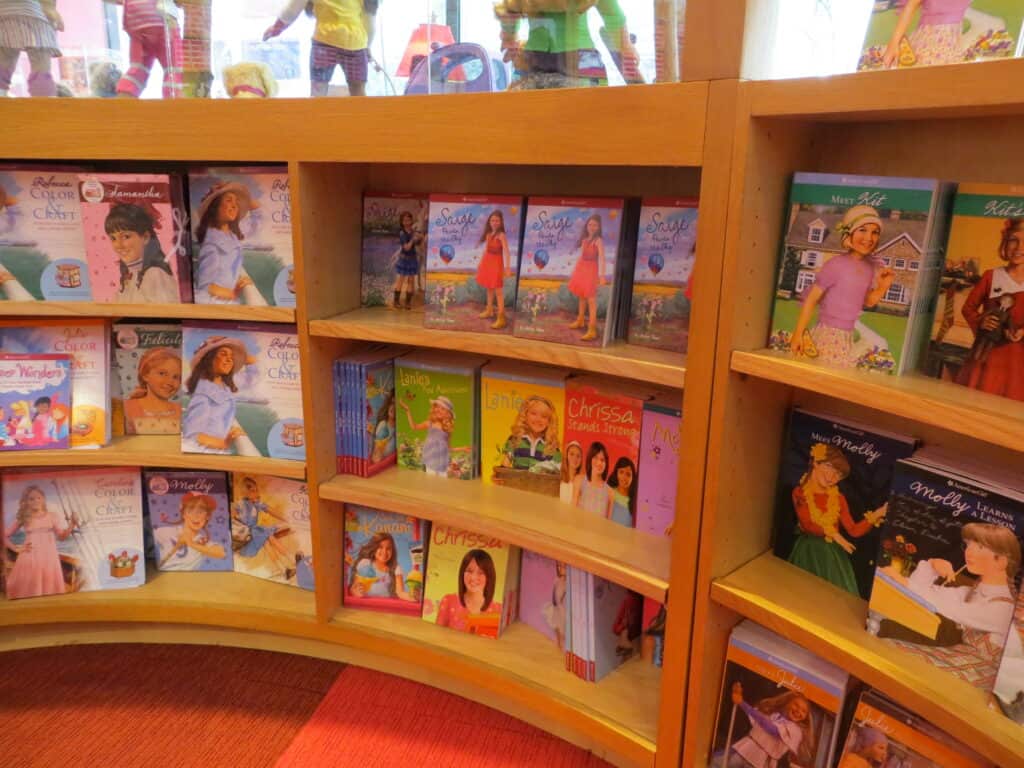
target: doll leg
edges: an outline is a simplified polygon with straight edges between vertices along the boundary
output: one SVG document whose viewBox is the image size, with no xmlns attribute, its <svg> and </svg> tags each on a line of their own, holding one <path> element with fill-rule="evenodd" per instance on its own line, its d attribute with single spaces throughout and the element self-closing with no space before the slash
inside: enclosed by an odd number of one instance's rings
<svg viewBox="0 0 1024 768">
<path fill-rule="evenodd" d="M 176 24 L 168 23 L 166 27 L 159 30 L 155 37 L 153 54 L 160 63 L 164 73 L 163 84 L 163 99 L 182 97 L 182 71 L 183 51 L 181 38 Z"/>
<path fill-rule="evenodd" d="M 569 325 L 569 329 L 578 329 L 583 327 L 585 323 L 584 316 L 585 318 L 586 299 L 581 296 L 578 300 L 579 304 L 578 309 L 578 315 L 575 321 Z"/>
<path fill-rule="evenodd" d="M 335 53 L 338 49 L 313 41 L 310 54 L 310 81 L 312 97 L 327 97 L 330 81 L 337 62 Z"/>
<path fill-rule="evenodd" d="M 597 298 L 595 296 L 584 300 L 587 302 L 589 311 L 589 321 L 587 331 L 580 339 L 585 341 L 596 339 L 597 337 L 596 325 L 597 319 Z"/>
<path fill-rule="evenodd" d="M 364 96 L 368 77 L 368 49 L 338 51 L 338 61 L 345 75 L 350 95 L 355 96 Z"/>
<path fill-rule="evenodd" d="M 497 316 L 495 321 L 490 327 L 495 330 L 504 329 L 507 325 L 507 321 L 505 312 L 504 293 L 502 288 L 497 288 L 493 292 L 497 310 Z"/>
<path fill-rule="evenodd" d="M 477 316 L 482 319 L 488 319 L 494 317 L 494 290 L 487 288 L 489 289 L 485 289 L 486 295 L 486 303 L 484 311 Z"/>
<path fill-rule="evenodd" d="M 0 48 L 0 97 L 6 97 L 10 87 L 16 65 L 21 52 L 19 49 L 7 48 Z"/>
<path fill-rule="evenodd" d="M 145 30 L 130 37 L 130 65 L 117 84 L 116 90 L 118 97 L 138 98 L 146 86 L 152 65 L 155 59 L 151 51 L 152 47 L 149 43 L 149 30 Z"/>
<path fill-rule="evenodd" d="M 56 97 L 56 86 L 51 73 L 51 56 L 47 51 L 36 49 L 30 49 L 26 51 L 30 64 L 30 75 L 28 81 L 28 89 L 31 97 Z"/>
</svg>

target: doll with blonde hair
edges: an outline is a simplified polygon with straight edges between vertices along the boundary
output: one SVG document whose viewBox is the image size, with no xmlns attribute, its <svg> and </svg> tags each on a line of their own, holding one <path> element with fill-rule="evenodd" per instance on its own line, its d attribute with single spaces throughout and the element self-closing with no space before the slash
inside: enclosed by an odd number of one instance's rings
<svg viewBox="0 0 1024 768">
<path fill-rule="evenodd" d="M 6 544 L 11 547 L 11 539 L 19 529 L 24 530 L 25 538 L 14 564 L 6 578 L 6 596 L 12 599 L 64 593 L 66 587 L 56 542 L 66 540 L 78 524 L 73 514 L 66 528 L 62 527 L 48 507 L 46 497 L 40 486 L 30 485 L 25 488 L 20 497 L 14 522 L 5 531 Z"/>
<path fill-rule="evenodd" d="M 455 427 L 454 403 L 447 397 L 443 395 L 431 400 L 430 409 L 427 419 L 417 424 L 413 419 L 408 403 L 399 400 L 399 404 L 405 411 L 411 431 L 426 430 L 427 435 L 422 447 L 421 458 L 425 472 L 430 475 L 447 476 L 452 453 L 458 451 L 468 451 L 469 447 L 451 448 L 451 436 Z"/>
<path fill-rule="evenodd" d="M 559 444 L 559 424 L 557 411 L 552 403 L 546 398 L 539 395 L 532 395 L 522 400 L 507 440 L 502 449 L 502 466 L 528 471 L 542 463 L 552 463 L 551 475 L 555 473 L 555 465 L 560 464 L 562 460 Z"/>
</svg>

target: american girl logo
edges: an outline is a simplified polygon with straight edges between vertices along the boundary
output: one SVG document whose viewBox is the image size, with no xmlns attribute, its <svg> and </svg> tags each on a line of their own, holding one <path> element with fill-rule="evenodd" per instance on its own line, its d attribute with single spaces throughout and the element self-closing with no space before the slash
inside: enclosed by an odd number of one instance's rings
<svg viewBox="0 0 1024 768">
<path fill-rule="evenodd" d="M 962 494 L 954 490 L 947 491 L 936 489 L 920 481 L 913 481 L 910 485 L 911 492 L 918 496 L 938 505 L 953 509 L 953 516 L 957 517 L 969 511 L 973 506 L 971 502 L 965 501 Z"/>
<path fill-rule="evenodd" d="M 453 215 L 448 207 L 443 207 L 434 221 L 432 225 L 441 228 L 443 235 L 451 237 L 464 237 L 468 229 L 474 225 L 477 221 L 477 217 L 473 213 L 468 211 L 457 215 Z"/>
<path fill-rule="evenodd" d="M 813 440 L 817 442 L 830 443 L 840 448 L 847 453 L 864 456 L 865 460 L 868 465 L 873 464 L 882 454 L 872 442 L 867 442 L 857 443 L 841 435 L 833 435 L 829 437 L 812 431 L 811 436 Z"/>
<path fill-rule="evenodd" d="M 212 480 L 208 478 L 193 478 L 189 479 L 181 478 L 172 478 L 169 482 L 170 489 L 174 492 L 194 492 L 208 494 L 213 490 L 214 484 Z"/>
<path fill-rule="evenodd" d="M 1008 218 L 1013 218 L 1024 217 L 1024 203 L 1019 201 L 1005 200 L 990 200 L 984 204 L 984 215 L 988 216 Z"/>
<path fill-rule="evenodd" d="M 653 236 L 653 239 L 658 242 L 664 242 L 668 240 L 674 243 L 685 233 L 690 229 L 690 222 L 685 219 L 677 219 L 669 221 L 664 221 L 660 211 L 656 211 L 651 215 L 651 220 L 645 228 L 645 232 Z M 658 237 L 658 235 L 667 235 L 670 237 Z"/>
<path fill-rule="evenodd" d="M 537 220 L 530 224 L 531 231 L 546 234 L 552 238 L 554 242 L 559 242 L 563 237 L 572 227 L 572 223 L 568 217 L 560 216 L 556 216 L 552 217 L 546 209 L 541 209 L 538 213 Z"/>
<path fill-rule="evenodd" d="M 500 540 L 468 531 L 448 528 L 443 526 L 437 526 L 433 531 L 432 535 L 433 543 L 437 545 L 443 545 L 448 544 L 472 549 L 476 548 L 489 549 L 503 549 L 506 545 Z"/>
</svg>

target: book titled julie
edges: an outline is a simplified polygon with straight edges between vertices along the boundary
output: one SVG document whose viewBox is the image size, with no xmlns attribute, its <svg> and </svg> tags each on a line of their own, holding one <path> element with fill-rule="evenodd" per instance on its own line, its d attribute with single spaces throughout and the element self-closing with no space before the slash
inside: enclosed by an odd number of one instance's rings
<svg viewBox="0 0 1024 768">
<path fill-rule="evenodd" d="M 416 616 L 422 613 L 426 547 L 429 537 L 430 523 L 413 517 L 348 504 L 345 509 L 343 602 L 345 606 Z"/>
<path fill-rule="evenodd" d="M 137 468 L 104 468 L 84 470 L 58 470 L 49 468 L 3 472 L 2 501 L 5 546 L 15 557 L 6 560 L 5 587 L 7 596 L 12 599 L 86 591 L 129 588 L 142 585 L 145 580 L 140 472 Z"/>
<path fill-rule="evenodd" d="M 71 399 L 70 376 L 70 357 L 66 355 L 24 355 L 0 353 L 0 451 L 43 449 L 60 449 L 69 447 L 67 423 Z"/>
<path fill-rule="evenodd" d="M 143 478 L 149 522 L 155 547 L 155 560 L 158 569 L 168 571 L 233 571 L 227 478 L 223 472 L 152 470 L 144 470 Z"/>
</svg>

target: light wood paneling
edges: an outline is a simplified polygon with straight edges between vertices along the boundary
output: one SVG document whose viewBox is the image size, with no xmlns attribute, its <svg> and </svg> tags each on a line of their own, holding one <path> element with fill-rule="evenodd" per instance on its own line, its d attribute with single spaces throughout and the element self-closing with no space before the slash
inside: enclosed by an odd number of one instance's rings
<svg viewBox="0 0 1024 768">
<path fill-rule="evenodd" d="M 295 323 L 295 309 L 275 306 L 257 307 L 201 304 L 136 304 L 46 301 L 36 302 L 20 302 L 0 301 L 0 317 L 11 317 L 124 318 L 157 318 L 197 320 L 227 320 L 245 322 L 270 322 Z"/>
</svg>

